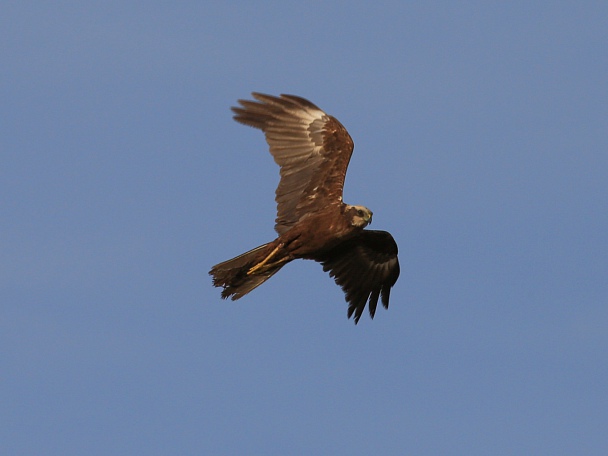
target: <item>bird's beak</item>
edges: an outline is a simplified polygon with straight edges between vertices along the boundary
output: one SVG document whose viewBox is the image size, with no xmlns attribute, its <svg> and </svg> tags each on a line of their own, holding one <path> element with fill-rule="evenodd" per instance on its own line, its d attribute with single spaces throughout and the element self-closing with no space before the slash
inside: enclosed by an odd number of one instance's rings
<svg viewBox="0 0 608 456">
<path fill-rule="evenodd" d="M 370 213 L 368 218 L 366 220 L 367 223 L 370 224 L 372 223 L 373 213 Z"/>
</svg>

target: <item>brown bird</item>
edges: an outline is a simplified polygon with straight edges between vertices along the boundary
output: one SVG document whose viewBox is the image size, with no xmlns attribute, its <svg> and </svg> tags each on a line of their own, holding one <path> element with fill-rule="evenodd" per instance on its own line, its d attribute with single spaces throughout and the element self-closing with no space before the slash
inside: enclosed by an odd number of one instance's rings
<svg viewBox="0 0 608 456">
<path fill-rule="evenodd" d="M 354 316 L 355 324 L 359 321 L 367 302 L 373 319 L 380 296 L 383 307 L 388 308 L 390 291 L 399 277 L 398 248 L 391 234 L 385 231 L 363 230 L 372 220 L 372 212 L 364 206 L 351 206 L 342 201 L 344 181 L 354 144 L 345 127 L 337 120 L 304 98 L 292 95 L 272 96 L 253 92 L 253 97 L 259 101 L 239 100 L 241 107 L 233 107 L 235 121 L 263 130 L 275 162 L 280 166 L 280 181 L 276 191 L 277 213 L 275 228 L 279 236 L 275 240 L 213 267 L 210 272 L 214 286 L 223 287 L 222 298 L 239 299 L 267 280 L 289 262 L 298 258 L 318 261 L 343 290 L 348 304 L 348 317 Z"/>
</svg>

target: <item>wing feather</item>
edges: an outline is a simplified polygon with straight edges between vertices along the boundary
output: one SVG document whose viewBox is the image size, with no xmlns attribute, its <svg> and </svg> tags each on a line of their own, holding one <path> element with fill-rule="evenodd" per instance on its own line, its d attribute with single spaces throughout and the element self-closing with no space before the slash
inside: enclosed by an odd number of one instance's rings
<svg viewBox="0 0 608 456">
<path fill-rule="evenodd" d="M 347 240 L 320 256 L 317 260 L 343 290 L 349 306 L 348 311 L 348 317 L 354 316 L 355 324 L 359 321 L 367 302 L 371 319 L 375 316 L 377 306 L 379 299 L 385 308 L 388 308 L 391 287 L 396 283 L 400 273 L 397 245 L 390 233 L 384 231 L 364 230 L 355 237 Z"/>
<path fill-rule="evenodd" d="M 280 234 L 286 231 L 299 221 L 304 215 L 335 205 L 341 204 L 344 181 L 347 169 L 354 146 L 353 141 L 347 131 L 338 120 L 327 114 L 308 100 L 294 95 L 282 95 L 278 97 L 253 92 L 253 97 L 258 101 L 238 100 L 241 106 L 232 108 L 236 121 L 263 130 L 275 162 L 280 166 L 280 181 L 276 190 L 277 214 L 275 229 Z"/>
</svg>

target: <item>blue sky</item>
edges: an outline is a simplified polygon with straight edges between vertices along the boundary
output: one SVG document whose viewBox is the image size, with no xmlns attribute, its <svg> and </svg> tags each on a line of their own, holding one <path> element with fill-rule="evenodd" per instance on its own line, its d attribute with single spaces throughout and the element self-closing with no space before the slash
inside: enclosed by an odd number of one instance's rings
<svg viewBox="0 0 608 456">
<path fill-rule="evenodd" d="M 608 64 L 608 6 L 603 2 L 264 2 L 165 2 L 14 2 L 3 5 L 0 26 L 2 70 L 0 74 L 0 301 L 0 453 L 25 455 L 376 454 L 397 455 L 608 454 Z M 229 108 L 253 91 L 300 94 L 338 118 L 349 130 L 356 144 L 345 186 L 345 201 L 374 210 L 374 229 L 390 230 L 400 246 L 401 276 L 392 293 L 390 310 L 380 309 L 372 322 L 365 313 L 357 327 L 347 318 L 343 294 L 317 263 L 296 261 L 239 302 L 222 302 L 207 273 L 212 265 L 273 239 L 277 171 L 261 133 L 233 122 Z"/>
</svg>

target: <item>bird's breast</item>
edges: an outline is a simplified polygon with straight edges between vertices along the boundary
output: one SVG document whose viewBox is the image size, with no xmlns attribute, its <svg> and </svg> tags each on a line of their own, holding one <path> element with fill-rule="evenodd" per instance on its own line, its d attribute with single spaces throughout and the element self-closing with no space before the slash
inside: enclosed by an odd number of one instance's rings
<svg viewBox="0 0 608 456">
<path fill-rule="evenodd" d="M 289 230 L 281 235 L 282 241 L 291 254 L 295 257 L 306 258 L 310 258 L 322 252 L 332 248 L 358 231 L 357 229 L 345 221 L 341 214 L 320 216 L 313 216 L 302 220 Z"/>
</svg>

